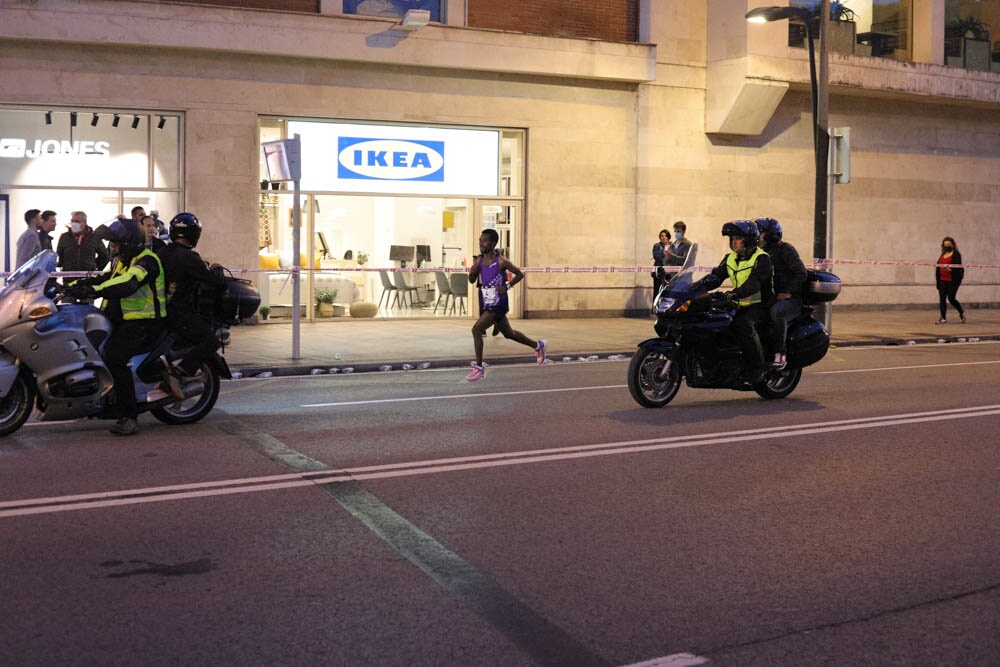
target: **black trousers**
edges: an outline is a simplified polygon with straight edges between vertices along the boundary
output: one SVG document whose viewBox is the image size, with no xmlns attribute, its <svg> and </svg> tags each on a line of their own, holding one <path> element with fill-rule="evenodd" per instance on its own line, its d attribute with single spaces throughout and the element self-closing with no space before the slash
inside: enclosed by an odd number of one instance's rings
<svg viewBox="0 0 1000 667">
<path fill-rule="evenodd" d="M 190 375 L 196 373 L 203 362 L 207 359 L 218 349 L 220 342 L 213 329 L 205 320 L 195 313 L 190 311 L 173 309 L 168 315 L 167 321 L 169 328 L 179 336 L 181 344 L 193 346 L 191 350 L 183 359 L 180 364 L 180 370 L 185 374 Z"/>
<path fill-rule="evenodd" d="M 113 410 L 117 416 L 135 418 L 139 415 L 135 392 L 135 386 L 132 371 L 128 366 L 129 360 L 135 355 L 150 351 L 164 327 L 163 320 L 145 319 L 143 320 L 128 320 L 116 323 L 113 331 L 105 345 L 105 360 L 114 382 L 115 405 Z"/>
<path fill-rule="evenodd" d="M 957 298 L 957 293 L 959 285 L 951 281 L 941 281 L 939 289 L 938 287 L 939 297 L 939 301 L 940 315 L 942 319 L 946 319 L 946 300 L 952 304 L 956 309 L 960 315 L 964 315 L 964 310 Z"/>
<path fill-rule="evenodd" d="M 768 318 L 768 311 L 763 307 L 758 305 L 739 308 L 736 313 L 733 320 L 733 329 L 736 334 L 747 369 L 751 371 L 763 369 L 765 365 L 765 356 L 760 333 L 762 327 Z"/>
</svg>

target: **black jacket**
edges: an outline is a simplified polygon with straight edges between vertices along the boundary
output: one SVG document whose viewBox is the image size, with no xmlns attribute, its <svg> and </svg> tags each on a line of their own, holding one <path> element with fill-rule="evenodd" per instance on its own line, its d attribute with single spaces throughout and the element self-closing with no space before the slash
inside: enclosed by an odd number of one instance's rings
<svg viewBox="0 0 1000 667">
<path fill-rule="evenodd" d="M 190 248 L 179 243 L 171 243 L 166 245 L 157 252 L 164 269 L 165 274 L 168 310 L 182 308 L 195 308 L 199 283 L 220 287 L 225 285 L 225 278 L 221 272 L 210 270 L 197 252 Z"/>
<path fill-rule="evenodd" d="M 951 268 L 951 284 L 957 290 L 964 278 L 964 268 Z M 947 281 L 942 281 L 939 267 L 934 267 L 935 275 L 936 285 L 939 290 L 946 286 Z M 950 262 L 954 265 L 963 263 L 961 253 L 955 248 Z M 940 264 L 941 257 L 938 261 Z"/>
<path fill-rule="evenodd" d="M 797 298 L 801 297 L 807 274 L 805 266 L 794 246 L 785 242 L 780 242 L 767 250 L 772 262 L 774 286 L 774 293 L 788 293 Z"/>
<path fill-rule="evenodd" d="M 94 235 L 93 230 L 88 228 L 82 241 L 78 244 L 77 239 L 72 233 L 68 231 L 59 236 L 57 243 L 58 266 L 64 271 L 98 271 L 103 269 L 109 261 L 109 253 L 103 242 Z"/>
</svg>

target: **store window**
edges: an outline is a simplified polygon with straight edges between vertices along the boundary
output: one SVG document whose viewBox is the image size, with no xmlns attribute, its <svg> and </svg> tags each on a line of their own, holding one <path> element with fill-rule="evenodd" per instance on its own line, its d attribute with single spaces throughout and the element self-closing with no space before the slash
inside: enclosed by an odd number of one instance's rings
<svg viewBox="0 0 1000 667">
<path fill-rule="evenodd" d="M 910 61 L 912 57 L 912 0 L 834 0 L 830 5 L 831 11 L 829 27 L 829 49 L 834 52 Z M 806 25 L 793 20 L 789 25 L 789 47 L 807 47 Z M 791 0 L 790 5 L 806 8 L 813 16 L 811 27 L 815 38 L 818 34 L 818 11 L 821 3 L 817 0 Z"/>
<path fill-rule="evenodd" d="M 343 0 L 343 10 L 345 14 L 352 14 L 396 18 L 402 18 L 409 9 L 426 10 L 430 12 L 430 22 L 441 22 L 441 0 Z"/>
<path fill-rule="evenodd" d="M 33 208 L 56 211 L 58 224 L 54 236 L 66 231 L 72 211 L 82 210 L 87 213 L 90 226 L 95 227 L 131 210 L 134 205 L 157 211 L 168 221 L 179 209 L 182 200 L 181 119 L 178 115 L 140 113 L 129 110 L 81 109 L 0 108 L 0 195 L 7 195 L 10 223 L 4 227 L 5 271 L 13 260 L 11 243 L 23 230 L 23 212 Z"/>
<path fill-rule="evenodd" d="M 953 67 L 959 67 L 972 70 L 1000 72 L 1000 29 L 1000 0 L 949 0 L 945 5 L 945 46 L 945 65 Z"/>
<path fill-rule="evenodd" d="M 344 305 L 363 300 L 379 304 L 378 317 L 434 317 L 469 315 L 468 297 L 476 293 L 464 283 L 453 286 L 465 296 L 449 296 L 454 278 L 478 251 L 478 236 L 483 226 L 496 225 L 497 219 L 483 219 L 488 202 L 520 208 L 524 190 L 524 131 L 512 130 L 261 118 L 260 139 L 262 143 L 299 135 L 302 149 L 300 265 L 305 269 L 299 306 L 310 317 L 317 291 L 337 290 L 336 302 Z M 288 272 L 295 263 L 292 253 L 294 200 L 288 184 L 268 183 L 261 158 L 258 239 L 261 272 L 259 286 L 272 318 L 289 317 L 293 307 Z M 506 253 L 517 263 L 523 231 L 520 218 L 506 225 Z M 421 268 L 421 273 L 379 272 L 391 268 Z"/>
</svg>

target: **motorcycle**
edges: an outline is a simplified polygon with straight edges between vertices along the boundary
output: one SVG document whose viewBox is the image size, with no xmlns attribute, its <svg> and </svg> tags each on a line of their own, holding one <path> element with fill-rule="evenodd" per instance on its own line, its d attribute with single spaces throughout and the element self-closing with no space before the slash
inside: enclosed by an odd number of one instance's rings
<svg viewBox="0 0 1000 667">
<path fill-rule="evenodd" d="M 628 385 L 631 396 L 642 406 L 652 408 L 665 406 L 676 396 L 683 378 L 692 388 L 721 388 L 754 392 L 766 399 L 786 398 L 797 387 L 802 375 L 802 369 L 821 360 L 829 349 L 830 339 L 824 325 L 814 317 L 814 304 L 833 301 L 840 292 L 840 279 L 832 273 L 810 270 L 801 296 L 803 311 L 787 325 L 787 365 L 781 370 L 770 369 L 761 382 L 751 382 L 732 324 L 736 308 L 719 295 L 709 292 L 722 282 L 710 275 L 698 281 L 694 280 L 694 262 L 697 246 L 692 246 L 684 265 L 660 290 L 652 309 L 657 318 L 654 328 L 658 336 L 641 342 L 631 360 L 628 371 Z M 770 339 L 764 331 L 761 340 Z"/>
<path fill-rule="evenodd" d="M 116 419 L 106 400 L 114 382 L 101 354 L 113 328 L 104 311 L 86 302 L 64 302 L 60 287 L 50 278 L 56 267 L 56 253 L 44 250 L 13 273 L 0 291 L 0 437 L 13 433 L 25 423 L 34 409 L 39 422 L 85 418 Z M 218 399 L 221 381 L 232 377 L 224 358 L 217 352 L 204 362 L 198 372 L 182 381 L 183 401 L 160 388 L 164 372 L 190 349 L 178 344 L 170 331 L 164 333 L 149 353 L 137 355 L 129 361 L 135 378 L 135 400 L 141 413 L 146 411 L 165 424 L 194 424 L 210 412 Z M 225 288 L 202 289 L 197 311 L 210 322 L 222 341 L 228 340 L 228 327 L 255 313 L 261 298 L 251 283 L 228 276 Z"/>
</svg>

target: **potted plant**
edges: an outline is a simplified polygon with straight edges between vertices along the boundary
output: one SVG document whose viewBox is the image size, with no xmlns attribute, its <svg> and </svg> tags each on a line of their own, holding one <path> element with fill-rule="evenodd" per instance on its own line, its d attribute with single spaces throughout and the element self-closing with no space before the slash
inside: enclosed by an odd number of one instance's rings
<svg viewBox="0 0 1000 667">
<path fill-rule="evenodd" d="M 321 289 L 316 289 L 315 296 L 317 304 L 317 315 L 320 317 L 332 317 L 334 313 L 334 302 L 338 293 L 336 289 Z"/>
<path fill-rule="evenodd" d="M 270 311 L 270 306 L 261 306 L 258 310 L 261 320 L 265 321 L 268 319 Z"/>
<path fill-rule="evenodd" d="M 358 253 L 356 261 L 359 266 L 364 266 L 368 261 L 369 257 L 367 253 L 363 251 Z"/>
<path fill-rule="evenodd" d="M 949 22 L 945 27 L 945 49 L 946 63 L 953 58 L 953 64 L 967 69 L 989 71 L 991 58 L 989 26 L 977 17 L 967 16 Z"/>
<path fill-rule="evenodd" d="M 827 27 L 830 51 L 849 54 L 855 54 L 856 36 L 855 12 L 846 6 L 846 0 L 834 0 L 830 4 L 830 20 Z"/>
</svg>

